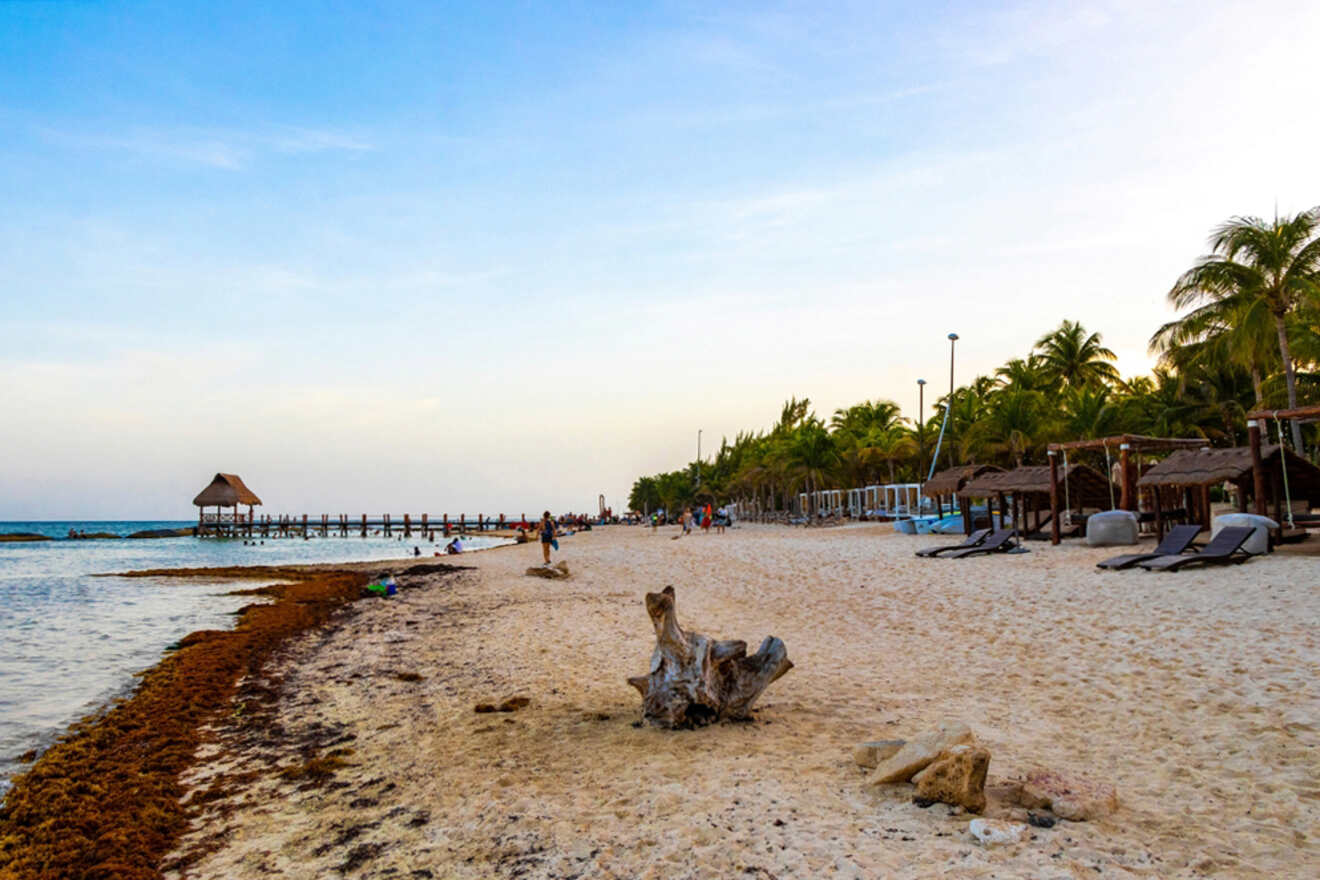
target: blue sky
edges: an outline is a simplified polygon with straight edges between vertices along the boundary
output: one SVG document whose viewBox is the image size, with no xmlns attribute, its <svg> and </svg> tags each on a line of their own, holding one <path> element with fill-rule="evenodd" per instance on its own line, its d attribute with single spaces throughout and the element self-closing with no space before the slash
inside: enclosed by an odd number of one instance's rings
<svg viewBox="0 0 1320 880">
<path fill-rule="evenodd" d="M 712 4 L 246 4 L 0 2 L 0 378 L 1 518 L 179 516 L 216 469 L 241 472 L 274 511 L 592 509 L 599 491 L 619 507 L 633 477 L 690 460 L 699 428 L 707 441 L 768 424 L 788 395 L 810 396 L 820 412 L 881 396 L 915 410 L 915 379 L 947 382 L 946 332 L 960 332 L 960 380 L 1024 353 L 1039 335 L 1069 317 L 1103 333 L 1127 375 L 1149 369 L 1144 342 L 1169 315 L 1162 294 L 1203 249 L 1210 228 L 1232 215 L 1302 210 L 1318 202 L 1311 56 L 1320 34 L 1320 12 L 1309 3 Z"/>
</svg>

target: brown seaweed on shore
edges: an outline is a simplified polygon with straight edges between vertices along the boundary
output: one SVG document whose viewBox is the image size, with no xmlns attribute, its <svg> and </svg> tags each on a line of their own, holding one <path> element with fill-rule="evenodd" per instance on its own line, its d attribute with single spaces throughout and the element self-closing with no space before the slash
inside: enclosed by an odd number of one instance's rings
<svg viewBox="0 0 1320 880">
<path fill-rule="evenodd" d="M 255 674 L 285 639 L 324 623 L 335 610 L 357 599 L 369 576 L 366 572 L 328 569 L 313 572 L 288 568 L 237 568 L 150 572 L 154 576 L 289 578 L 277 602 L 248 606 L 234 631 L 202 631 L 182 639 L 178 649 L 145 674 L 136 692 L 101 715 L 84 718 L 24 773 L 16 777 L 0 809 L 0 880 L 53 880 L 77 877 L 134 880 L 160 877 L 159 863 L 187 828 L 188 806 L 182 803 L 181 773 L 193 764 L 202 726 L 230 711 L 240 678 Z"/>
</svg>

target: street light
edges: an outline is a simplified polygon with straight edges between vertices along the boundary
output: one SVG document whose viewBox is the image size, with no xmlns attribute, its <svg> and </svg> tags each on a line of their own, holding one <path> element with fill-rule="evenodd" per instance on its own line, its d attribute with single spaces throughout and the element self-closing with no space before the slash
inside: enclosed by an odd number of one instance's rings
<svg viewBox="0 0 1320 880">
<path fill-rule="evenodd" d="M 947 337 L 950 341 L 950 389 L 948 401 L 949 422 L 948 429 L 950 444 L 950 467 L 956 464 L 954 451 L 952 429 L 952 409 L 954 397 L 954 350 L 956 342 L 959 338 L 958 334 L 951 332 Z"/>
<path fill-rule="evenodd" d="M 923 379 L 918 379 L 917 383 L 919 387 L 919 417 L 917 423 L 919 450 L 919 471 L 918 478 L 925 474 L 926 471 L 924 459 L 924 387 L 927 381 Z"/>
</svg>

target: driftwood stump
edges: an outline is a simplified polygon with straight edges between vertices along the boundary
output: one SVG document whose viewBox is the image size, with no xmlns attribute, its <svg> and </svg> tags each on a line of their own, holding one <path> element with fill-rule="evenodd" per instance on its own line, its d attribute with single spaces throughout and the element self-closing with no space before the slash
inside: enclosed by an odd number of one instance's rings
<svg viewBox="0 0 1320 880">
<path fill-rule="evenodd" d="M 699 726 L 723 719 L 739 720 L 750 718 L 751 705 L 766 687 L 794 667 L 787 657 L 785 644 L 777 637 L 767 636 L 755 654 L 746 655 L 747 643 L 740 640 L 716 641 L 699 634 L 685 631 L 677 623 L 674 588 L 667 585 L 661 593 L 647 593 L 644 602 L 657 634 L 649 675 L 628 678 L 628 682 L 642 694 L 644 719 L 654 725 L 667 728 L 683 728 Z"/>
</svg>

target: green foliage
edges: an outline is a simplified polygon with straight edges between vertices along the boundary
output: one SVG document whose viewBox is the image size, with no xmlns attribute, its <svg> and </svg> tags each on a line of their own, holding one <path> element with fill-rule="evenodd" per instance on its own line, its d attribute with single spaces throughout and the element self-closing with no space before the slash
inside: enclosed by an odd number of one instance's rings
<svg viewBox="0 0 1320 880">
<path fill-rule="evenodd" d="M 1198 437 L 1220 447 L 1245 443 L 1245 413 L 1260 407 L 1290 407 L 1320 399 L 1320 210 L 1272 220 L 1237 217 L 1217 228 L 1209 241 L 1213 252 L 1179 277 L 1167 298 L 1186 313 L 1156 330 L 1149 345 L 1161 358 L 1153 374 L 1122 381 L 1101 335 L 1069 319 L 1039 338 L 1032 350 L 956 390 L 951 403 L 942 397 L 928 423 L 918 427 L 905 419 L 896 403 L 882 398 L 835 410 L 827 425 L 815 415 L 809 399 L 789 398 L 768 433 L 740 433 L 731 443 L 725 440 L 712 461 L 701 461 L 701 486 L 696 485 L 696 461 L 680 470 L 637 479 L 629 500 L 633 509 L 677 508 L 703 500 L 738 500 L 764 510 L 784 509 L 799 492 L 923 479 L 947 405 L 951 414 L 937 469 L 964 462 L 986 462 L 1007 466 L 1044 463 L 1047 444 L 1060 440 L 1097 438 L 1127 433 L 1161 437 Z M 1293 444 L 1301 446 L 1301 429 L 1294 426 Z"/>
</svg>

